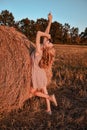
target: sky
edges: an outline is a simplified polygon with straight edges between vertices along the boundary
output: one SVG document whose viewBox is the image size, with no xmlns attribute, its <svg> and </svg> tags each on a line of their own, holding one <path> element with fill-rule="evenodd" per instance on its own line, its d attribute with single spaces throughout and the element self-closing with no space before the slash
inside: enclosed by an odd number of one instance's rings
<svg viewBox="0 0 87 130">
<path fill-rule="evenodd" d="M 0 0 L 0 14 L 2 10 L 7 10 L 12 13 L 15 19 L 15 21 L 18 21 L 24 18 L 28 18 L 35 21 L 40 18 L 43 18 L 47 19 L 47 15 L 50 11 L 52 13 L 53 17 L 53 22 L 56 21 L 62 24 L 63 26 L 66 22 L 67 23 L 71 26 L 69 27 L 78 27 L 79 29 L 79 33 L 80 33 L 85 30 L 85 29 L 87 26 L 87 0 Z"/>
</svg>

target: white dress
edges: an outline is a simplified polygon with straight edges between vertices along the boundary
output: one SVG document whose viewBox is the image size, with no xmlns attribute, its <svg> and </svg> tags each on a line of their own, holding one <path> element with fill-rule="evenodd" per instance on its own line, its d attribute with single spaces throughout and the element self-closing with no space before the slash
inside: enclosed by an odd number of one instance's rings
<svg viewBox="0 0 87 130">
<path fill-rule="evenodd" d="M 47 85 L 47 78 L 46 73 L 44 69 L 39 67 L 39 64 L 38 66 L 40 59 L 41 61 L 42 55 L 42 54 L 37 55 L 36 57 L 35 52 L 32 52 L 31 56 L 32 64 L 32 82 L 33 88 L 38 89 L 39 90 L 44 88 L 42 87 L 46 87 Z"/>
</svg>

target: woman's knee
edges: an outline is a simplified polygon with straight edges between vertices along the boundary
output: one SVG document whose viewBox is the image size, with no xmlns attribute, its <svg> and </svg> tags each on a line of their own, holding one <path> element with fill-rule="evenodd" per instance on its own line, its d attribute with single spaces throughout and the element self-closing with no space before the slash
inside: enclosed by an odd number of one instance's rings
<svg viewBox="0 0 87 130">
<path fill-rule="evenodd" d="M 47 88 L 44 88 L 43 90 L 45 94 L 48 94 Z"/>
<path fill-rule="evenodd" d="M 34 94 L 36 91 L 36 89 L 32 88 L 31 88 L 30 92 Z"/>
</svg>

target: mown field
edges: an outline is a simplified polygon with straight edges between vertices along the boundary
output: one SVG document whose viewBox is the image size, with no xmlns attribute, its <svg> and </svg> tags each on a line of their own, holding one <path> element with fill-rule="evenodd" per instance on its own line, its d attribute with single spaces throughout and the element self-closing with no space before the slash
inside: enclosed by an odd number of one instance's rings
<svg viewBox="0 0 87 130">
<path fill-rule="evenodd" d="M 56 108 L 53 104 L 51 104 L 52 108 L 52 115 L 48 115 L 45 111 L 46 108 L 44 99 L 36 97 L 34 97 L 26 101 L 23 107 L 17 111 L 13 111 L 7 115 L 3 114 L 0 115 L 0 130 L 87 130 L 87 46 L 67 45 L 55 45 L 56 52 L 55 61 L 53 65 L 53 75 L 52 82 L 48 87 L 49 94 L 50 94 L 54 93 L 57 99 L 58 105 Z"/>
</svg>

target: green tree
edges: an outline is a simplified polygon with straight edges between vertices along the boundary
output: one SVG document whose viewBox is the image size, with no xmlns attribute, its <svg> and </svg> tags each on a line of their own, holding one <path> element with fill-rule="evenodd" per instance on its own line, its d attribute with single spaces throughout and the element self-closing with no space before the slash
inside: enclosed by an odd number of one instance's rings
<svg viewBox="0 0 87 130">
<path fill-rule="evenodd" d="M 50 30 L 52 38 L 53 39 L 53 43 L 60 43 L 62 38 L 62 24 L 59 23 L 55 21 L 55 22 L 52 23 L 51 32 Z"/>
<path fill-rule="evenodd" d="M 87 45 L 87 26 L 84 31 L 85 32 L 81 32 L 80 37 L 81 41 L 80 39 L 81 43 L 82 43 L 86 45 Z"/>
<path fill-rule="evenodd" d="M 79 43 L 79 39 L 80 41 L 79 36 L 79 29 L 74 27 L 73 26 L 70 30 L 71 40 L 71 42 L 77 44 L 75 43 Z"/>
<path fill-rule="evenodd" d="M 36 24 L 36 31 L 40 30 L 44 32 L 47 26 L 47 22 L 48 23 L 46 19 L 40 18 L 42 19 L 37 19 Z"/>
<path fill-rule="evenodd" d="M 11 14 L 13 13 L 11 13 L 7 10 L 5 10 L 1 12 L 0 17 L 0 25 L 13 26 L 14 26 L 15 21 L 14 20 L 14 16 Z"/>
<path fill-rule="evenodd" d="M 63 43 L 67 43 L 70 42 L 70 35 L 69 37 L 70 25 L 67 23 L 65 23 L 63 27 L 62 34 L 62 39 Z"/>
<path fill-rule="evenodd" d="M 35 41 L 36 32 L 35 27 L 35 22 L 32 20 L 28 20 L 30 19 L 27 18 L 23 19 L 20 21 L 16 23 L 16 26 L 18 29 L 19 30 L 27 36 L 30 40 Z"/>
</svg>

